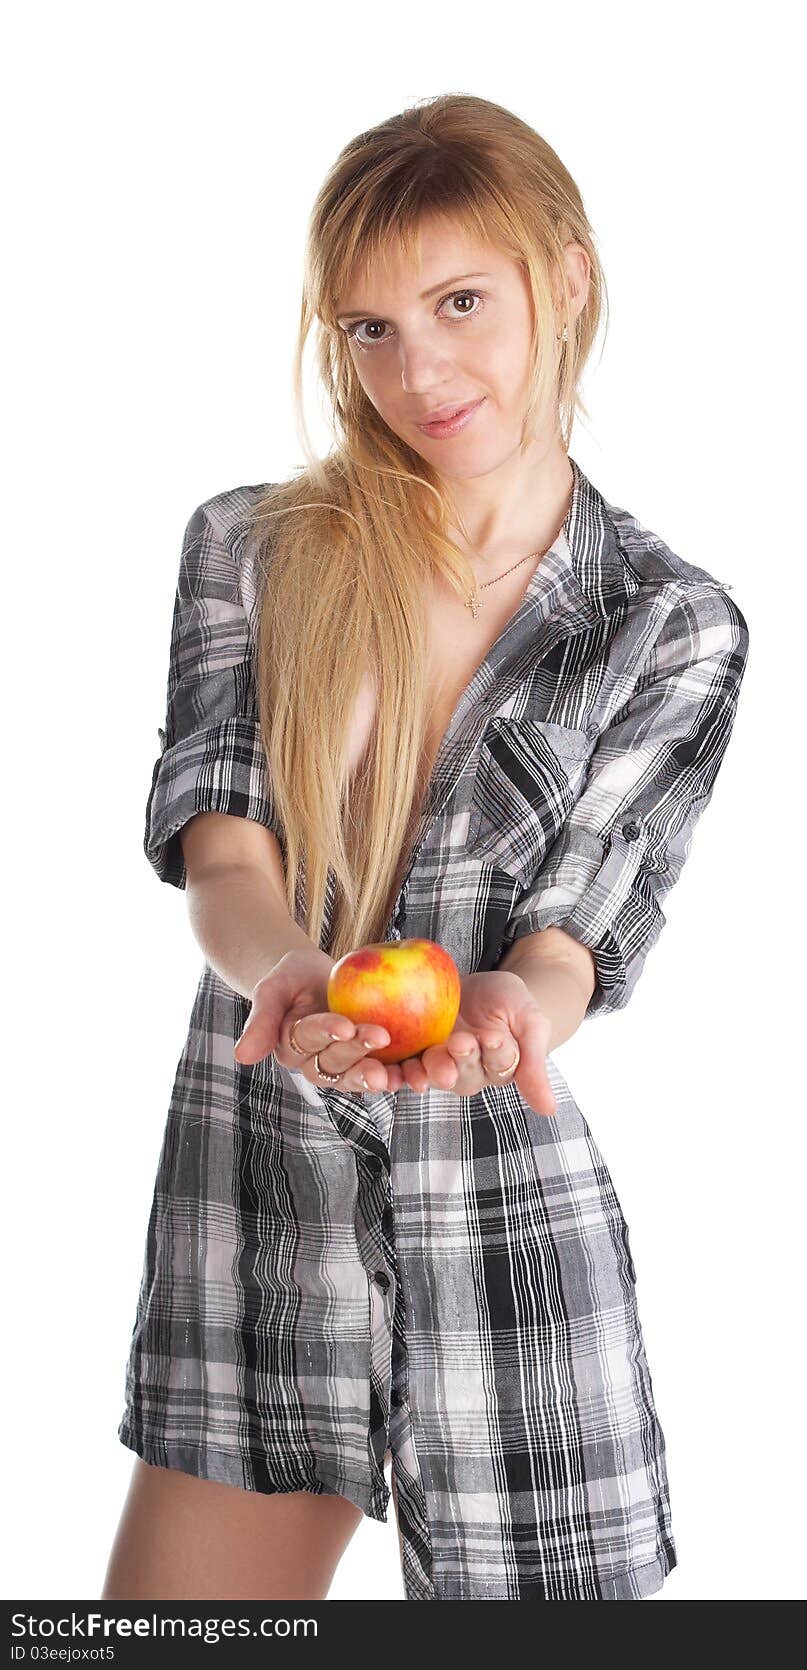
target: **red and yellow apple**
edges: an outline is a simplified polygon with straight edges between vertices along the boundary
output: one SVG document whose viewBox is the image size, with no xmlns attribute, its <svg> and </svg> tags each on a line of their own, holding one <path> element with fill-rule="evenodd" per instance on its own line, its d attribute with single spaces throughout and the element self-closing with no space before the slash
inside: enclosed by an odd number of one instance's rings
<svg viewBox="0 0 807 1670">
<path fill-rule="evenodd" d="M 327 989 L 328 1010 L 347 1016 L 357 1025 L 372 1023 L 384 1027 L 390 1034 L 390 1044 L 369 1053 L 384 1064 L 396 1063 L 446 1041 L 455 1026 L 461 1000 L 461 977 L 452 956 L 436 943 L 423 937 L 406 940 L 371 943 L 343 956 L 331 968 Z"/>
</svg>

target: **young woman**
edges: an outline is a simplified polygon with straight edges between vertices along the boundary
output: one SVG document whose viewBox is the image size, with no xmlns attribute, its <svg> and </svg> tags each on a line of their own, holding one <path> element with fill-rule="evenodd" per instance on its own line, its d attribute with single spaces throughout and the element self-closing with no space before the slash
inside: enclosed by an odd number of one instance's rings
<svg viewBox="0 0 807 1670">
<path fill-rule="evenodd" d="M 679 876 L 729 740 L 748 649 L 748 626 L 725 584 L 681 558 L 591 483 L 567 450 L 584 368 L 602 316 L 604 280 L 578 188 L 546 141 L 506 109 L 475 97 L 447 96 L 413 107 L 350 142 L 323 183 L 310 223 L 297 380 L 309 327 L 318 322 L 318 369 L 334 415 L 334 450 L 287 482 L 227 489 L 197 507 L 186 528 L 173 623 L 166 722 L 148 804 L 145 850 L 160 879 L 187 890 L 192 927 L 206 958 L 176 1076 L 155 1186 L 119 1436 L 138 1455 L 102 1598 L 322 1598 L 361 1515 L 386 1521 L 388 1458 L 407 1599 L 631 1599 L 653 1594 L 675 1564 L 664 1447 L 637 1310 L 629 1235 L 606 1164 L 552 1054 L 586 1018 L 624 1008 L 664 923 L 662 901 Z M 389 1032 L 328 1013 L 325 985 L 334 960 L 362 944 L 424 937 L 448 949 L 462 974 L 461 1014 L 447 1044 L 397 1064 L 380 1060 Z"/>
</svg>

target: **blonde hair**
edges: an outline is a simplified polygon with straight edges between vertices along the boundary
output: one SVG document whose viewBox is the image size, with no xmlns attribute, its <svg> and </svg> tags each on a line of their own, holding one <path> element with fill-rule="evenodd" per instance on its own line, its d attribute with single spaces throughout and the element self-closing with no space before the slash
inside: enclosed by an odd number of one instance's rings
<svg viewBox="0 0 807 1670">
<path fill-rule="evenodd" d="M 261 733 L 275 805 L 284 829 L 287 904 L 315 944 L 322 944 L 331 866 L 333 914 L 327 949 L 334 958 L 384 935 L 388 898 L 426 789 L 418 768 L 425 742 L 429 692 L 426 686 L 427 580 L 436 575 L 463 597 L 474 591 L 476 575 L 448 531 L 451 506 L 438 473 L 383 422 L 356 378 L 346 338 L 336 322 L 335 309 L 356 271 L 384 265 L 384 250 L 394 243 L 409 259 L 418 257 L 420 221 L 438 215 L 500 247 L 523 265 L 532 298 L 531 384 L 523 441 L 553 405 L 566 451 L 576 411 L 588 418 L 578 382 L 599 328 L 605 285 L 592 234 L 576 184 L 546 140 L 507 108 L 471 95 L 447 94 L 413 105 L 350 140 L 331 168 L 313 205 L 306 245 L 300 331 L 295 355 L 294 388 L 298 428 L 309 464 L 294 479 L 268 487 L 253 511 L 252 524 L 262 582 L 256 637 L 256 696 Z M 303 419 L 302 368 L 306 340 L 317 320 L 317 372 L 330 402 L 336 445 L 326 459 L 314 457 Z M 363 763 L 351 772 L 348 753 L 354 710 L 366 673 L 373 679 L 377 712 Z M 591 263 L 585 308 L 574 318 L 562 250 L 568 239 L 582 244 Z M 306 909 L 296 904 L 301 875 Z"/>
</svg>

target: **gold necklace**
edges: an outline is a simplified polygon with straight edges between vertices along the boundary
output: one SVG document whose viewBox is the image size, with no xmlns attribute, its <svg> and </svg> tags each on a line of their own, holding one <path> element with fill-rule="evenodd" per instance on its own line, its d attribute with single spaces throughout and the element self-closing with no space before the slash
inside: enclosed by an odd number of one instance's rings
<svg viewBox="0 0 807 1670">
<path fill-rule="evenodd" d="M 477 586 L 475 595 L 470 596 L 465 599 L 465 605 L 471 612 L 474 619 L 476 619 L 482 606 L 479 596 L 479 592 L 493 585 L 527 561 L 532 559 L 540 554 L 537 550 L 521 559 L 494 579 Z M 572 472 L 572 481 L 563 522 L 561 526 L 561 530 L 565 527 L 574 491 L 574 472 Z M 552 548 L 552 544 L 540 555 L 545 556 Z M 562 337 L 566 338 L 566 326 Z"/>
<path fill-rule="evenodd" d="M 471 612 L 474 619 L 478 617 L 482 604 L 478 595 L 481 590 L 486 589 L 493 585 L 527 561 L 538 555 L 537 551 L 527 555 L 494 579 L 477 586 L 477 593 L 466 598 L 465 605 Z"/>
</svg>

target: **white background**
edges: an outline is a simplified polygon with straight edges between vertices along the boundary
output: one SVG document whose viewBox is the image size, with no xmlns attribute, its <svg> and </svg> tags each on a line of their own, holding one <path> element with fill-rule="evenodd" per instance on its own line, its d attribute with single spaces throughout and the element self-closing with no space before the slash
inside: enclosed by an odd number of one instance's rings
<svg viewBox="0 0 807 1670">
<path fill-rule="evenodd" d="M 134 1459 L 116 1437 L 150 1201 L 170 1090 L 202 964 L 181 893 L 158 885 L 142 851 L 145 805 L 163 712 L 172 604 L 183 525 L 199 501 L 232 485 L 281 479 L 303 462 L 293 431 L 290 375 L 306 217 L 323 175 L 349 137 L 412 101 L 443 91 L 473 92 L 509 106 L 545 135 L 578 180 L 604 262 L 612 309 L 608 338 L 584 388 L 592 422 L 575 428 L 570 451 L 610 502 L 628 508 L 681 555 L 729 584 L 750 625 L 751 652 L 733 739 L 682 879 L 664 907 L 669 922 L 625 1013 L 587 1024 L 557 1057 L 608 1161 L 630 1229 L 643 1328 L 667 1453 L 679 1564 L 655 1599 L 793 1598 L 804 1594 L 803 1024 L 794 989 L 804 967 L 803 824 L 796 805 L 804 751 L 803 266 L 796 55 L 789 6 L 447 6 L 297 8 L 285 35 L 270 5 L 169 4 L 29 6 L 7 25 L 5 341 L 4 654 L 6 1045 L 4 1595 L 96 1599 Z M 387 1526 L 364 1519 L 338 1570 L 331 1599 L 402 1597 L 392 1503 Z"/>
</svg>

